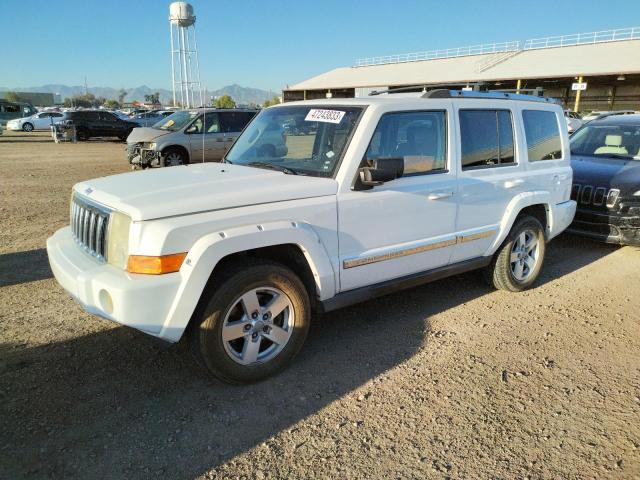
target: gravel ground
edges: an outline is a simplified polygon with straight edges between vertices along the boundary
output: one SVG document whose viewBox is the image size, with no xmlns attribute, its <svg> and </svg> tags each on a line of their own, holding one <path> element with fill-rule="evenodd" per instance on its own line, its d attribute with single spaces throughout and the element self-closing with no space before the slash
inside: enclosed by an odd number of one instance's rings
<svg viewBox="0 0 640 480">
<path fill-rule="evenodd" d="M 67 223 L 70 188 L 75 181 L 128 170 L 122 142 L 96 141 L 73 145 L 54 145 L 46 134 L 4 134 L 0 141 L 0 478 L 429 478 L 640 478 L 640 249 L 619 248 L 565 235 L 551 242 L 542 278 L 536 288 L 518 295 L 490 290 L 475 273 L 465 274 L 332 313 L 313 326 L 307 344 L 293 366 L 278 377 L 252 386 L 232 387 L 213 380 L 192 364 L 180 345 L 166 349 L 144 335 L 83 313 L 52 279 L 44 247 L 47 236 Z"/>
</svg>

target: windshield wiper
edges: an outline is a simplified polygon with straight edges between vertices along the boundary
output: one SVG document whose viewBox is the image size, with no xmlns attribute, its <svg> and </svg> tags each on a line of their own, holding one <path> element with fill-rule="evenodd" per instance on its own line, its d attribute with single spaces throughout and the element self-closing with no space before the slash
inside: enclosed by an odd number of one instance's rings
<svg viewBox="0 0 640 480">
<path fill-rule="evenodd" d="M 247 164 L 248 166 L 252 166 L 260 168 L 265 168 L 280 171 L 287 174 L 297 175 L 297 172 L 287 167 L 280 165 L 263 162 L 255 161 Z"/>
</svg>

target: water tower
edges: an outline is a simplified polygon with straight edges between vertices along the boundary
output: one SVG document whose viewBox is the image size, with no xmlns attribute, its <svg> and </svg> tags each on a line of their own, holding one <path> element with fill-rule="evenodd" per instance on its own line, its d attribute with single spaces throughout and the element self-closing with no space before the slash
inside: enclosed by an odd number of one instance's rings
<svg viewBox="0 0 640 480">
<path fill-rule="evenodd" d="M 184 108 L 191 108 L 203 105 L 203 100 L 200 80 L 199 61 L 195 29 L 195 23 L 196 19 L 192 5 L 186 2 L 172 2 L 169 7 L 170 13 L 169 17 L 171 46 L 173 105 L 176 106 L 178 101 Z"/>
</svg>

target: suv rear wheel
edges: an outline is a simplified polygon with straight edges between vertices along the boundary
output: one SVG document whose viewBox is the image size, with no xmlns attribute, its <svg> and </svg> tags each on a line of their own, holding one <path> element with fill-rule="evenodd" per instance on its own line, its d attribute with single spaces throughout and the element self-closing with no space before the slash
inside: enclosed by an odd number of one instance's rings
<svg viewBox="0 0 640 480">
<path fill-rule="evenodd" d="M 183 150 L 173 147 L 169 147 L 163 151 L 162 155 L 163 165 L 166 167 L 188 164 L 188 160 L 186 155 Z"/>
<path fill-rule="evenodd" d="M 236 266 L 222 284 L 217 287 L 190 329 L 190 342 L 192 350 L 198 361 L 205 366 L 216 377 L 230 383 L 248 383 L 262 380 L 279 372 L 289 365 L 304 344 L 310 325 L 310 300 L 306 289 L 297 275 L 285 266 L 274 262 L 256 260 Z"/>
<path fill-rule="evenodd" d="M 537 279 L 541 270 L 545 253 L 545 243 L 544 230 L 540 222 L 534 217 L 528 215 L 518 218 L 499 250 L 495 255 L 493 261 L 485 271 L 485 275 L 490 284 L 500 289 L 517 292 L 530 288 Z"/>
</svg>

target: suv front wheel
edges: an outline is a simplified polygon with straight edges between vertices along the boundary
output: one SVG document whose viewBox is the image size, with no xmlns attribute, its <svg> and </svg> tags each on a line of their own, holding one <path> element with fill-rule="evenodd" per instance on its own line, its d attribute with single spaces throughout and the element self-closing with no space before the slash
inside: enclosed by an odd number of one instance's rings
<svg viewBox="0 0 640 480">
<path fill-rule="evenodd" d="M 535 217 L 527 215 L 519 218 L 515 223 L 502 245 L 485 271 L 486 277 L 490 284 L 500 289 L 517 292 L 530 288 L 537 279 L 541 270 L 545 253 L 545 239 L 543 226 Z"/>
<path fill-rule="evenodd" d="M 277 373 L 289 365 L 301 348 L 309 330 L 311 313 L 309 296 L 302 282 L 296 274 L 283 265 L 274 262 L 257 260 L 237 266 L 221 284 L 217 287 L 190 329 L 190 344 L 196 359 L 218 378 L 229 383 L 248 383 L 262 380 Z"/>
</svg>

